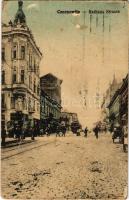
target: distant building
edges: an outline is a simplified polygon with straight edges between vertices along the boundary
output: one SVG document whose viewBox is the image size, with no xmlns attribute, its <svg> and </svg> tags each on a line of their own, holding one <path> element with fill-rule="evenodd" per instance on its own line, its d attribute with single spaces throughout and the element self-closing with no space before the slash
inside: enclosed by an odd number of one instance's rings
<svg viewBox="0 0 129 200">
<path fill-rule="evenodd" d="M 58 79 L 57 77 L 50 73 L 48 74 L 47 74 L 41 77 L 40 80 L 40 86 L 43 91 L 52 99 L 56 101 L 57 103 L 61 105 L 61 88 L 62 80 Z"/>
<path fill-rule="evenodd" d="M 120 99 L 119 88 L 115 93 L 111 100 L 111 101 L 108 107 L 109 109 L 109 116 L 110 124 L 114 126 L 118 124 L 120 124 Z"/>
<path fill-rule="evenodd" d="M 40 99 L 40 106 L 41 104 L 40 113 L 41 123 L 45 121 L 44 120 L 48 118 L 50 114 L 52 114 L 54 119 L 58 119 L 60 118 L 61 110 L 61 105 L 56 102 L 55 100 L 50 98 L 50 96 L 49 96 L 42 90 L 41 89 L 40 96 L 41 94 Z"/>
<path fill-rule="evenodd" d="M 119 91 L 120 95 L 120 123 L 122 126 L 125 125 L 127 126 L 128 124 L 128 74 L 123 81 L 122 86 L 121 86 Z"/>
<path fill-rule="evenodd" d="M 51 113 L 55 119 L 59 119 L 61 115 L 61 86 L 62 80 L 59 79 L 55 76 L 51 74 L 47 74 L 47 75 L 41 77 L 40 80 L 41 95 L 40 100 L 41 111 L 40 113 L 41 117 L 41 121 L 42 121 L 47 118 L 48 118 Z"/>
<path fill-rule="evenodd" d="M 2 24 L 2 78 L 1 83 L 2 81 L 2 126 L 5 126 L 7 129 L 7 124 L 12 122 L 14 123 L 18 123 L 20 122 L 25 124 L 26 122 L 33 126 L 39 122 L 40 118 L 40 88 L 39 67 L 40 61 L 42 57 L 42 54 L 37 46 L 33 36 L 30 30 L 27 25 L 26 21 L 26 17 L 22 9 L 23 4 L 24 3 L 20 0 L 18 2 L 18 10 L 15 17 L 14 22 L 10 21 L 9 24 Z"/>
<path fill-rule="evenodd" d="M 101 116 L 101 121 L 107 124 L 109 123 L 109 111 L 108 107 L 111 101 L 111 100 L 113 97 L 115 93 L 119 88 L 121 84 L 122 83 L 117 82 L 116 77 L 115 79 L 115 75 L 114 75 L 112 83 L 109 84 L 109 87 L 106 91 L 103 97 L 103 100 L 101 106 L 101 111 L 102 109 Z"/>
<path fill-rule="evenodd" d="M 71 123 L 75 121 L 78 121 L 78 118 L 77 113 L 65 112 L 61 112 L 61 120 L 64 121 L 65 121 L 66 125 L 68 128 L 69 129 L 70 129 Z"/>
<path fill-rule="evenodd" d="M 121 126 L 126 125 L 127 127 L 128 121 L 128 74 L 123 80 L 118 90 L 117 89 L 111 100 L 108 106 L 109 110 L 109 116 L 110 124 L 111 126 L 115 126 L 116 124 L 120 124 Z"/>
</svg>

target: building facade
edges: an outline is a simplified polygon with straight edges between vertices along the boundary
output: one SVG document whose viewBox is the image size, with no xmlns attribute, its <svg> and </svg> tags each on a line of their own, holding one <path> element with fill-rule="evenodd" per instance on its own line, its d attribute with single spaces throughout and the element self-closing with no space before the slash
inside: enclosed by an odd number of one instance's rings
<svg viewBox="0 0 129 200">
<path fill-rule="evenodd" d="M 60 117 L 61 107 L 62 106 L 55 101 L 55 100 L 50 98 L 50 96 L 48 96 L 42 89 L 40 95 L 40 103 L 41 107 L 40 108 L 40 112 L 41 124 L 41 126 L 43 122 L 44 124 L 44 120 L 48 119 L 50 115 L 51 114 L 52 114 L 54 119 L 59 119 Z"/>
<path fill-rule="evenodd" d="M 40 80 L 41 95 L 40 100 L 41 104 L 40 102 L 41 113 L 40 111 L 41 118 L 41 122 L 42 121 L 47 118 L 48 118 L 50 114 L 52 114 L 54 119 L 59 119 L 61 114 L 61 86 L 62 80 L 59 79 L 55 76 L 51 74 L 47 74 L 47 75 L 41 77 Z"/>
<path fill-rule="evenodd" d="M 125 126 L 124 125 L 128 126 L 128 74 L 123 81 L 122 85 L 119 91 L 120 95 L 120 122 L 121 126 Z"/>
<path fill-rule="evenodd" d="M 18 3 L 18 10 L 15 17 L 14 22 L 10 21 L 9 24 L 2 24 L 2 80 L 1 78 L 2 84 L 2 125 L 7 128 L 8 124 L 13 123 L 18 124 L 20 120 L 25 125 L 26 123 L 33 126 L 39 122 L 40 118 L 40 79 L 39 74 L 40 76 L 39 66 L 42 56 L 42 54 L 37 46 L 33 36 L 26 22 L 26 18 L 24 13 L 22 9 L 24 3 L 20 0 Z"/>
<path fill-rule="evenodd" d="M 121 125 L 121 127 L 125 125 L 127 126 L 128 124 L 128 74 L 123 80 L 121 84 L 120 85 L 119 89 L 117 89 L 115 93 L 111 99 L 111 100 L 108 106 L 109 112 L 109 118 L 110 126 L 113 127 L 117 124 Z"/>
<path fill-rule="evenodd" d="M 117 82 L 116 77 L 115 79 L 115 74 L 111 83 L 110 83 L 108 88 L 105 93 L 103 97 L 103 100 L 101 106 L 101 120 L 108 128 L 109 122 L 109 118 L 111 114 L 110 112 L 109 114 L 109 107 L 108 107 L 110 103 L 112 100 L 112 99 L 116 92 L 119 88 L 121 84 L 122 83 Z"/>
<path fill-rule="evenodd" d="M 111 124 L 113 127 L 119 124 L 120 124 L 120 99 L 119 88 L 115 93 L 111 100 L 111 101 L 108 107 L 109 109 L 109 120 Z"/>
</svg>

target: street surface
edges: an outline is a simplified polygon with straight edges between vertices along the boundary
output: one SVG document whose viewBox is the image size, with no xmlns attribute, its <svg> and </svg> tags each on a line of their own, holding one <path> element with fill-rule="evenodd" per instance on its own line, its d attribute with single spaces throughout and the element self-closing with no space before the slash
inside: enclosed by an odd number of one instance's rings
<svg viewBox="0 0 129 200">
<path fill-rule="evenodd" d="M 127 181 L 127 153 L 123 153 L 121 144 L 113 144 L 110 133 L 101 134 L 98 140 L 95 137 L 91 132 L 87 138 L 80 136 L 76 136 L 69 132 L 65 137 L 55 137 L 55 135 L 48 137 L 37 137 L 35 142 L 21 146 L 14 147 L 7 149 L 2 149 L 2 166 L 1 170 L 2 178 L 2 197 L 6 199 L 57 199 L 116 199 L 123 199 L 126 197 Z"/>
</svg>

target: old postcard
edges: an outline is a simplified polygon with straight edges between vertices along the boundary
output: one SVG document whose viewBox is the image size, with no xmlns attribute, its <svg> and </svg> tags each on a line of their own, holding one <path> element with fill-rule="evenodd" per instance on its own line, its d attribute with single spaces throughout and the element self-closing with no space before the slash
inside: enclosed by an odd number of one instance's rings
<svg viewBox="0 0 129 200">
<path fill-rule="evenodd" d="M 74 1 L 12 0 L 6 0 L 2 2 L 2 18 L 1 65 L 1 180 L 1 197 L 4 199 L 48 199 L 111 199 L 122 200 L 127 198 L 128 182 L 127 172 L 128 162 L 128 65 L 129 61 L 128 44 L 128 1 Z"/>
</svg>

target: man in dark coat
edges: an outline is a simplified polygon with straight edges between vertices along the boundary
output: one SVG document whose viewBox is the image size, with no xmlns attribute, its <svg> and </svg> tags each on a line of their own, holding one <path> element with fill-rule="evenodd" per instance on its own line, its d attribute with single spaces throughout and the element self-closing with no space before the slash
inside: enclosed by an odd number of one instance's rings
<svg viewBox="0 0 129 200">
<path fill-rule="evenodd" d="M 34 128 L 30 128 L 31 136 L 31 140 L 35 140 L 35 136 L 34 138 L 35 134 L 35 129 Z"/>
<path fill-rule="evenodd" d="M 84 131 L 84 137 L 87 137 L 88 130 L 87 126 Z"/>
<path fill-rule="evenodd" d="M 99 131 L 100 130 L 98 126 L 96 126 L 93 131 L 94 131 L 96 138 L 97 139 L 98 139 L 98 135 Z"/>
</svg>

